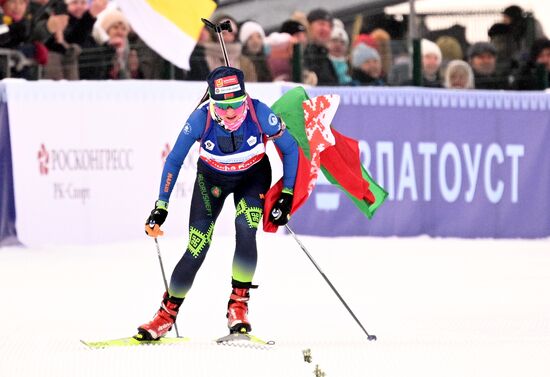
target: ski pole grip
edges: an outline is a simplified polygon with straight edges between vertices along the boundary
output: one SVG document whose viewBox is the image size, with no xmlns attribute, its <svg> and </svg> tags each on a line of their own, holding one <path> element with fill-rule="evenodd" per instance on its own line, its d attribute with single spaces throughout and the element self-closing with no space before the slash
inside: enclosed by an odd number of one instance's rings
<svg viewBox="0 0 550 377">
<path fill-rule="evenodd" d="M 215 27 L 216 25 L 207 19 L 203 18 L 201 18 L 201 21 L 209 28 L 215 30 Z"/>
<path fill-rule="evenodd" d="M 201 21 L 209 28 L 217 32 L 220 32 L 224 30 L 231 32 L 233 31 L 230 20 L 227 20 L 217 25 L 207 19 L 201 17 Z"/>
<path fill-rule="evenodd" d="M 230 32 L 234 31 L 232 29 L 231 22 L 228 20 L 225 21 L 219 24 L 219 26 L 221 30 L 225 30 L 229 32 Z"/>
<path fill-rule="evenodd" d="M 271 213 L 272 217 L 276 220 L 277 220 L 281 217 L 282 213 L 282 211 L 278 208 L 274 208 Z"/>
</svg>

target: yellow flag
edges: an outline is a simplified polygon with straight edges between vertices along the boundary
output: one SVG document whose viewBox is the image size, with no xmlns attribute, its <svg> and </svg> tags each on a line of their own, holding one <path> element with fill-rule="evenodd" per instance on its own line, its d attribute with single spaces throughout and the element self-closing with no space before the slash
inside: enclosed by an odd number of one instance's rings
<svg viewBox="0 0 550 377">
<path fill-rule="evenodd" d="M 135 31 L 146 44 L 164 58 L 182 69 L 189 69 L 189 58 L 199 36 L 203 25 L 201 18 L 209 18 L 216 8 L 214 0 L 117 0 L 117 3 Z"/>
</svg>

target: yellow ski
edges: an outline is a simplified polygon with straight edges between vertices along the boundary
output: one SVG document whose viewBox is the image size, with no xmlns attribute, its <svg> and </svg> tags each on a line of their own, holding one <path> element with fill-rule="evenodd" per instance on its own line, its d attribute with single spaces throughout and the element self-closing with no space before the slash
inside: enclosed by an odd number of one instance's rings
<svg viewBox="0 0 550 377">
<path fill-rule="evenodd" d="M 272 348 L 275 344 L 275 342 L 271 340 L 269 341 L 265 341 L 251 334 L 247 333 L 232 333 L 228 335 L 220 338 L 216 340 L 216 344 L 224 345 L 253 348 L 264 349 L 268 349 Z"/>
<path fill-rule="evenodd" d="M 139 340 L 134 337 L 126 337 L 128 338 L 112 339 L 114 340 L 96 341 L 93 342 L 81 340 L 81 344 L 82 343 L 91 349 L 101 349 L 113 347 L 141 346 L 151 346 L 168 345 L 172 345 L 181 344 L 189 341 L 189 338 L 184 337 L 176 338 L 166 338 L 164 337 L 157 340 L 148 341 L 144 340 Z"/>
</svg>

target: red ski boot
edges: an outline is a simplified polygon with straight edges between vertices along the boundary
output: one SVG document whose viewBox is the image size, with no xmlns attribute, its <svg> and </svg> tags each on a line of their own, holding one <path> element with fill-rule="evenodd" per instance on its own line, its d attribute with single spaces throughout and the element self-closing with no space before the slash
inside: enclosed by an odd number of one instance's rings
<svg viewBox="0 0 550 377">
<path fill-rule="evenodd" d="M 258 286 L 254 286 L 249 283 L 245 284 L 241 283 L 234 284 L 228 305 L 227 315 L 228 321 L 228 327 L 231 333 L 247 333 L 251 331 L 251 326 L 247 316 L 248 310 L 249 292 L 250 288 L 255 288 Z M 236 285 L 240 286 L 242 287 L 237 287 Z"/>
<path fill-rule="evenodd" d="M 151 321 L 138 327 L 138 335 L 136 335 L 136 339 L 141 340 L 158 340 L 168 332 L 169 332 L 174 324 L 180 307 L 183 301 L 183 299 L 172 297 L 169 298 L 167 293 L 165 293 L 161 306 Z"/>
</svg>

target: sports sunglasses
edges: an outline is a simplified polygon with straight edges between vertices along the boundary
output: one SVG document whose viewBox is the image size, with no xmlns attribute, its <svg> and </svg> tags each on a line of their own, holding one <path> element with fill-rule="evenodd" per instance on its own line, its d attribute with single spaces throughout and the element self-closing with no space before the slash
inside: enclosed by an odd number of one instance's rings
<svg viewBox="0 0 550 377">
<path fill-rule="evenodd" d="M 223 110 L 227 110 L 228 108 L 237 109 L 241 106 L 243 105 L 246 100 L 246 94 L 245 96 L 239 97 L 234 99 L 221 101 L 215 101 L 214 104 L 217 107 Z"/>
</svg>

